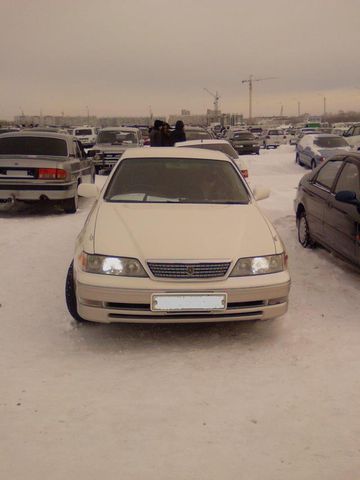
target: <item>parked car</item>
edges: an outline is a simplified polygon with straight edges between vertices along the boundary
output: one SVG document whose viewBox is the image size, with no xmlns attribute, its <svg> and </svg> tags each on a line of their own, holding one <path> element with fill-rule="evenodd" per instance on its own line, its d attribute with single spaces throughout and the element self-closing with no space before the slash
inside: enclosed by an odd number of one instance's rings
<svg viewBox="0 0 360 480">
<path fill-rule="evenodd" d="M 229 131 L 227 138 L 235 150 L 240 154 L 253 154 L 251 153 L 259 154 L 260 146 L 260 142 L 255 137 L 252 133 L 245 131 Z"/>
<path fill-rule="evenodd" d="M 330 134 L 307 134 L 297 144 L 295 161 L 300 165 L 309 167 L 315 169 L 318 165 L 336 154 L 348 151 L 351 149 L 349 145 L 343 137 Z"/>
<path fill-rule="evenodd" d="M 355 150 L 359 150 L 360 148 L 360 124 L 353 124 L 343 135 L 347 141 Z"/>
<path fill-rule="evenodd" d="M 82 144 L 85 148 L 92 147 L 96 142 L 97 134 L 99 129 L 95 127 L 89 127 L 85 126 L 87 127 L 78 127 L 73 129 L 72 133 Z"/>
<path fill-rule="evenodd" d="M 216 138 L 214 134 L 206 130 L 205 128 L 201 127 L 189 126 L 185 126 L 184 131 L 185 129 L 186 140 L 190 140 L 209 139 L 214 139 Z"/>
<path fill-rule="evenodd" d="M 265 133 L 262 140 L 263 142 L 263 146 L 266 150 L 267 149 L 271 147 L 276 148 L 283 144 L 287 144 L 287 138 L 284 131 L 280 129 L 270 129 L 265 132 Z"/>
<path fill-rule="evenodd" d="M 240 320 L 265 320 L 284 314 L 287 310 L 290 279 L 284 246 L 274 228 L 261 212 L 256 201 L 269 196 L 269 191 L 263 187 L 254 188 L 253 193 L 230 159 L 223 152 L 185 148 L 152 148 L 127 150 L 111 173 L 100 193 L 95 185 L 80 185 L 79 195 L 98 198 L 76 242 L 74 259 L 69 268 L 66 283 L 66 298 L 69 311 L 75 319 L 99 322 L 145 322 L 149 323 L 229 321 Z"/>
<path fill-rule="evenodd" d="M 263 133 L 263 128 L 259 126 L 255 126 L 253 125 L 248 127 L 248 131 L 253 134 L 255 138 L 260 139 Z"/>
<path fill-rule="evenodd" d="M 249 175 L 247 162 L 242 158 L 240 158 L 236 151 L 232 146 L 227 140 L 217 139 L 210 139 L 208 140 L 194 140 L 176 143 L 174 147 L 198 148 L 201 148 L 209 150 L 221 151 L 234 161 L 239 169 L 241 173 L 244 178 L 248 178 Z"/>
<path fill-rule="evenodd" d="M 94 158 L 94 163 L 97 174 L 102 170 L 108 172 L 112 169 L 119 159 L 127 149 L 143 146 L 143 143 L 141 131 L 137 128 L 131 127 L 108 127 L 100 130 L 97 137 L 96 144 L 89 150 L 88 154 Z"/>
<path fill-rule="evenodd" d="M 358 266 L 360 266 L 360 154 L 356 153 L 338 155 L 327 161 L 318 169 L 304 176 L 299 183 L 295 204 L 295 208 L 298 233 L 298 239 L 302 246 L 307 247 L 313 246 L 318 243 L 337 253 Z"/>
<path fill-rule="evenodd" d="M 95 172 L 92 160 L 86 157 L 80 143 L 70 135 L 54 133 L 30 131 L 13 132 L 0 135 L 0 204 L 11 204 L 17 201 L 25 201 L 29 202 L 49 200 L 61 204 L 66 213 L 73 213 L 77 210 L 78 200 L 77 187 L 83 181 L 94 182 Z"/>
</svg>

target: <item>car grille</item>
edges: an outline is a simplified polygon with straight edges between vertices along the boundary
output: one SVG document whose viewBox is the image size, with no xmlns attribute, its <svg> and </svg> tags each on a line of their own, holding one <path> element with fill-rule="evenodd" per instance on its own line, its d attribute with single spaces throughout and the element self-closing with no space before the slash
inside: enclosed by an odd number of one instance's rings
<svg viewBox="0 0 360 480">
<path fill-rule="evenodd" d="M 226 274 L 230 266 L 230 262 L 202 263 L 162 263 L 148 262 L 148 266 L 152 273 L 155 277 L 166 278 L 187 279 L 189 280 L 194 279 L 211 278 L 224 277 Z"/>
</svg>

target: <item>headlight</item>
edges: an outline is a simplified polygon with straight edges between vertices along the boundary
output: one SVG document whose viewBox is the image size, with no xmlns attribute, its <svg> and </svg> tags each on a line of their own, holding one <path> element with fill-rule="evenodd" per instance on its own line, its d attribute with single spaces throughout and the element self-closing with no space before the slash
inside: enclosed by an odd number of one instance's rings
<svg viewBox="0 0 360 480">
<path fill-rule="evenodd" d="M 256 257 L 240 258 L 237 262 L 230 276 L 234 277 L 241 276 L 247 276 L 267 274 L 275 273 L 283 271 L 286 267 L 287 257 L 283 252 L 283 254 L 273 255 L 268 256 Z"/>
<path fill-rule="evenodd" d="M 99 274 L 133 277 L 148 277 L 148 276 L 138 259 L 133 258 L 115 257 L 111 257 L 100 255 L 88 254 L 83 251 L 79 258 L 80 268 L 85 272 Z"/>
</svg>

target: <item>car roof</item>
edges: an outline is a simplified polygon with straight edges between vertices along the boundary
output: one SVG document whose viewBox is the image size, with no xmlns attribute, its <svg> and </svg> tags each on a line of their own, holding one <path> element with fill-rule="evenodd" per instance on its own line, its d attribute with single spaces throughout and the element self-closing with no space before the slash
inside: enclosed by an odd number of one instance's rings
<svg viewBox="0 0 360 480">
<path fill-rule="evenodd" d="M 178 142 L 174 145 L 177 147 L 185 146 L 187 147 L 193 145 L 197 145 L 201 144 L 212 145 L 221 144 L 230 145 L 228 141 L 224 139 L 200 139 L 196 140 L 191 140 L 180 142 Z"/>
<path fill-rule="evenodd" d="M 122 156 L 121 159 L 144 158 L 174 158 L 214 160 L 226 161 L 232 163 L 227 155 L 219 151 L 194 148 L 159 147 L 142 147 L 127 149 Z"/>
<path fill-rule="evenodd" d="M 137 132 L 139 129 L 135 127 L 129 127 L 115 126 L 113 127 L 108 127 L 102 128 L 101 127 L 100 132 L 105 131 L 113 131 L 118 130 L 130 132 Z"/>
<path fill-rule="evenodd" d="M 54 138 L 66 140 L 72 139 L 73 137 L 72 135 L 63 133 L 51 132 L 37 131 L 29 130 L 25 130 L 27 131 L 22 131 L 6 133 L 1 134 L 1 138 L 10 137 L 35 137 Z"/>
</svg>

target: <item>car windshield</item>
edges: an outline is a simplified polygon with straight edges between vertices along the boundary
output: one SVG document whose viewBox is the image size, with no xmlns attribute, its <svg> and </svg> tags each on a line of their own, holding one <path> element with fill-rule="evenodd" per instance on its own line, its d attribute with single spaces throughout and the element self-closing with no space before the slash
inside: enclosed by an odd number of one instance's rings
<svg viewBox="0 0 360 480">
<path fill-rule="evenodd" d="M 24 136 L 18 137 L 10 137 L 0 138 L 0 155 L 23 155 L 28 156 L 32 155 L 41 156 L 67 156 L 67 144 L 65 140 L 61 139 L 44 137 Z"/>
<path fill-rule="evenodd" d="M 252 133 L 244 132 L 245 133 L 236 132 L 238 133 L 234 133 L 232 138 L 234 139 L 241 140 L 254 140 L 255 137 L 254 137 Z"/>
<path fill-rule="evenodd" d="M 121 162 L 112 178 L 104 196 L 105 200 L 113 202 L 158 203 L 194 203 L 217 204 L 248 204 L 249 196 L 243 182 L 230 162 L 215 160 L 168 158 L 139 158 L 137 159 L 126 159 Z"/>
<path fill-rule="evenodd" d="M 268 133 L 268 135 L 284 135 L 284 132 L 281 130 L 270 130 Z"/>
<path fill-rule="evenodd" d="M 101 131 L 98 136 L 97 143 L 101 143 L 118 144 L 118 145 L 125 144 L 130 144 L 128 143 L 135 144 L 136 142 L 136 135 L 132 132 L 117 130 L 112 131 Z"/>
<path fill-rule="evenodd" d="M 314 144 L 319 147 L 324 148 L 329 148 L 344 147 L 349 146 L 345 139 L 341 137 L 319 137 L 314 140 Z"/>
<path fill-rule="evenodd" d="M 250 131 L 252 133 L 262 133 L 262 128 L 251 128 Z"/>
<path fill-rule="evenodd" d="M 92 135 L 92 130 L 90 129 L 77 129 L 74 131 L 74 135 L 77 136 L 88 135 Z"/>
<path fill-rule="evenodd" d="M 212 138 L 209 132 L 200 130 L 185 130 L 186 140 L 191 140 L 206 139 L 210 139 Z"/>
</svg>

